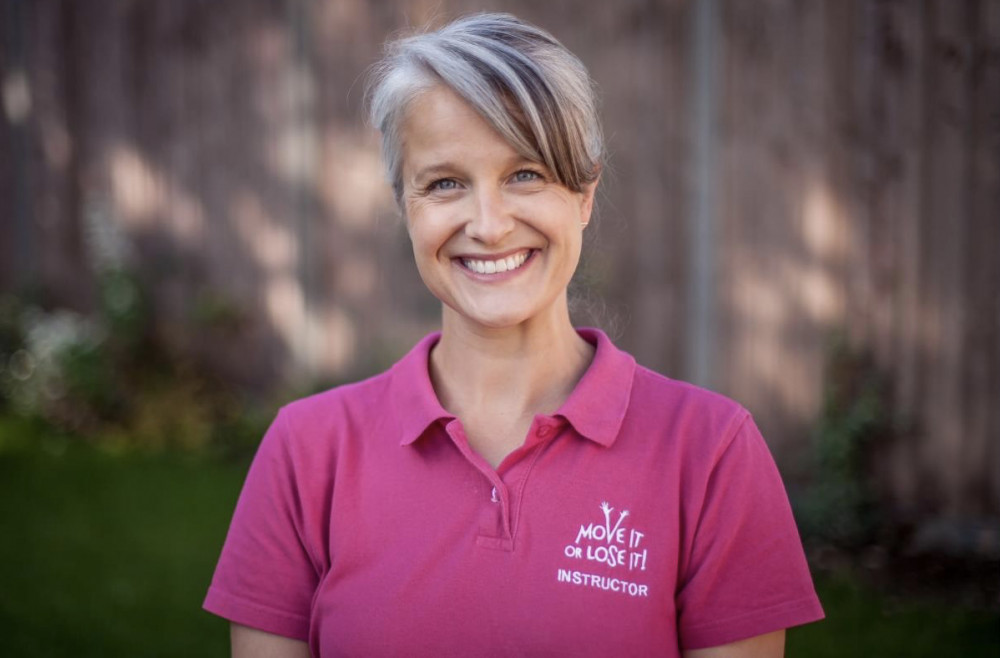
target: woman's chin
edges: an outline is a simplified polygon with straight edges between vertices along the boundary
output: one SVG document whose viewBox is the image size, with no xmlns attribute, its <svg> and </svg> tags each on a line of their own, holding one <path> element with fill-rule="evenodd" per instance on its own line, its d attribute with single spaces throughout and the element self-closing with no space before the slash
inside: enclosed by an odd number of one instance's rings
<svg viewBox="0 0 1000 658">
<path fill-rule="evenodd" d="M 487 309 L 457 309 L 453 307 L 446 307 L 453 320 L 466 326 L 483 330 L 496 331 L 518 327 L 531 321 L 536 315 L 522 308 L 509 308 L 495 307 Z"/>
<path fill-rule="evenodd" d="M 525 324 L 530 318 L 522 315 L 510 314 L 491 314 L 485 316 L 479 315 L 475 316 L 463 315 L 460 316 L 460 321 L 467 326 L 489 331 L 498 331 L 506 329 L 511 329 Z"/>
</svg>

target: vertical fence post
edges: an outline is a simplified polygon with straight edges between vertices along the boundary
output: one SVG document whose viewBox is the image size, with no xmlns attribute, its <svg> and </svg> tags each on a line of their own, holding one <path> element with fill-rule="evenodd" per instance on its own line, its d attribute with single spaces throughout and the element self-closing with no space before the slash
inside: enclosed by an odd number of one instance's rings
<svg viewBox="0 0 1000 658">
<path fill-rule="evenodd" d="M 716 321 L 715 258 L 716 195 L 718 191 L 715 162 L 717 143 L 717 91 L 718 87 L 717 64 L 720 42 L 718 35 L 718 14 L 716 0 L 695 0 L 695 10 L 692 14 L 693 26 L 693 91 L 690 111 L 693 137 L 692 159 L 694 175 L 693 194 L 688 215 L 690 248 L 688 261 L 687 294 L 688 305 L 685 359 L 686 377 L 697 384 L 710 387 L 713 383 L 713 352 L 715 348 Z"/>
<path fill-rule="evenodd" d="M 315 226 L 317 211 L 314 201 L 318 179 L 317 95 L 311 36 L 311 8 L 309 0 L 290 0 L 288 7 L 288 22 L 292 37 L 292 65 L 289 74 L 293 76 L 290 86 L 292 112 L 289 120 L 297 122 L 294 159 L 296 173 L 293 191 L 294 225 L 297 247 L 297 275 L 302 294 L 303 306 L 301 320 L 292 349 L 295 374 L 313 380 L 323 368 L 325 356 L 322 349 L 323 318 L 322 289 L 316 273 L 317 269 L 316 256 L 320 248 L 316 243 Z"/>
<path fill-rule="evenodd" d="M 24 1 L 10 0 L 3 3 L 2 36 L 5 46 L 2 55 L 5 65 L 0 73 L 2 89 L 2 109 L 10 132 L 11 178 L 10 210 L 13 223 L 13 237 L 3 257 L 11 259 L 10 274 L 13 285 L 21 290 L 28 289 L 39 283 L 38 260 L 33 226 L 32 189 L 31 173 L 33 164 L 30 160 L 28 135 L 32 101 L 25 41 L 26 24 Z"/>
</svg>

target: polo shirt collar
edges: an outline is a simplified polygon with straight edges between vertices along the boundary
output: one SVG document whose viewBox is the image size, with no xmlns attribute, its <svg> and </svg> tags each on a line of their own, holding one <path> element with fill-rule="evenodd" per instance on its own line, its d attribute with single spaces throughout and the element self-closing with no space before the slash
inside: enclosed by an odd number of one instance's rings
<svg viewBox="0 0 1000 658">
<path fill-rule="evenodd" d="M 577 329 L 579 335 L 595 346 L 595 354 L 591 364 L 571 394 L 554 415 L 565 419 L 583 437 L 606 447 L 612 445 L 618 435 L 629 404 L 636 365 L 632 356 L 616 347 L 602 331 L 592 328 Z M 435 332 L 425 337 L 405 356 L 393 366 L 391 373 L 391 398 L 402 445 L 411 445 L 434 423 L 440 420 L 450 421 L 456 417 L 441 406 L 432 385 L 429 372 L 429 353 L 440 338 L 440 332 Z"/>
<path fill-rule="evenodd" d="M 420 438 L 430 425 L 441 419 L 450 420 L 456 417 L 444 409 L 438 399 L 431 383 L 429 367 L 429 353 L 440 338 L 440 332 L 435 332 L 425 337 L 412 348 L 410 352 L 394 365 L 391 372 L 390 388 L 392 405 L 396 417 L 402 445 L 408 445 Z"/>
<path fill-rule="evenodd" d="M 636 365 L 634 358 L 614 345 L 604 332 L 594 328 L 579 328 L 578 334 L 596 347 L 595 354 L 591 364 L 571 394 L 555 414 L 566 419 L 580 435 L 606 447 L 611 446 L 617 437 L 626 414 L 631 395 Z"/>
</svg>

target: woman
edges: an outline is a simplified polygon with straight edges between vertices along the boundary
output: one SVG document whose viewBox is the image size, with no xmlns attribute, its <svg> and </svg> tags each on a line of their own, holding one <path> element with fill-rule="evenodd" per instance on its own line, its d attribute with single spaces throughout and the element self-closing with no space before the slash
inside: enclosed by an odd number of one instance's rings
<svg viewBox="0 0 1000 658">
<path fill-rule="evenodd" d="M 440 30 L 395 42 L 377 71 L 370 104 L 393 188 L 402 208 L 420 275 L 442 305 L 442 332 L 427 337 L 391 369 L 371 379 L 295 402 L 280 411 L 252 465 L 204 607 L 232 621 L 233 655 L 574 655 L 778 656 L 783 652 L 783 628 L 822 618 L 779 476 L 748 413 L 730 400 L 644 370 L 598 331 L 573 329 L 565 292 L 578 261 L 601 170 L 603 146 L 590 80 L 582 64 L 547 33 L 505 14 L 466 17 Z"/>
</svg>

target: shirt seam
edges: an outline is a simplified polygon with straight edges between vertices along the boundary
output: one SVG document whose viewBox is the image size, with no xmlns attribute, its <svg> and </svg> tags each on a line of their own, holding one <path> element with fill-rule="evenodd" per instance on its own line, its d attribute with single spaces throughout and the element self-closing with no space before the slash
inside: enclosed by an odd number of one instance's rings
<svg viewBox="0 0 1000 658">
<path fill-rule="evenodd" d="M 741 413 L 734 419 L 733 428 L 728 436 L 725 436 L 714 456 L 709 473 L 709 480 L 722 459 L 735 442 L 737 437 L 741 434 L 743 429 L 751 417 L 750 411 L 740 407 Z"/>
</svg>

